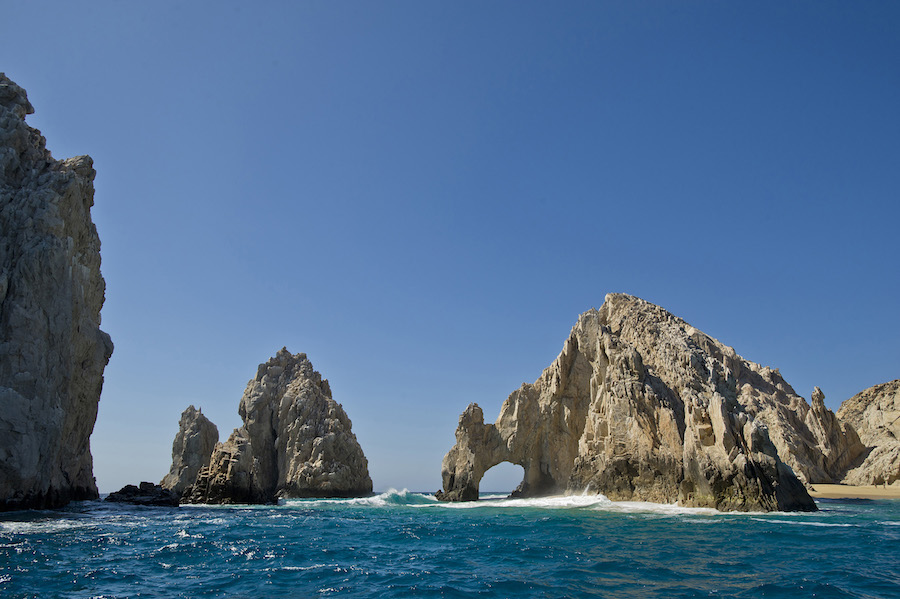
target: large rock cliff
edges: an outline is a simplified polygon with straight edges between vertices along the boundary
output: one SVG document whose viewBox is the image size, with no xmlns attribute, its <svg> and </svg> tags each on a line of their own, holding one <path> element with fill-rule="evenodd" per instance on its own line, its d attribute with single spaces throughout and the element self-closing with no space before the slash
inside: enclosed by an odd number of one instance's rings
<svg viewBox="0 0 900 599">
<path fill-rule="evenodd" d="M 203 415 L 201 411 L 191 405 L 182 413 L 179 423 L 179 429 L 173 442 L 172 453 L 173 462 L 169 473 L 162 479 L 160 486 L 164 489 L 172 491 L 177 497 L 181 497 L 194 483 L 201 468 L 209 464 L 210 457 L 219 439 L 219 435 L 217 427 Z"/>
<path fill-rule="evenodd" d="M 800 433 L 791 438 L 770 435 L 770 430 L 759 416 L 789 411 L 804 403 L 776 371 L 745 361 L 730 349 L 654 304 L 623 294 L 610 294 L 601 308 L 581 315 L 557 359 L 534 384 L 525 384 L 508 397 L 495 424 L 484 424 L 481 408 L 471 404 L 460 417 L 455 446 L 445 456 L 442 467 L 443 489 L 437 497 L 447 500 L 476 500 L 480 479 L 489 468 L 504 461 L 522 465 L 526 475 L 516 494 L 525 496 L 587 489 L 615 500 L 640 500 L 733 510 L 815 510 L 815 504 L 788 464 L 825 466 L 797 445 L 816 442 L 816 435 L 797 418 Z M 779 457 L 778 443 L 785 444 L 788 465 Z"/>
<path fill-rule="evenodd" d="M 837 414 L 839 419 L 855 428 L 867 450 L 864 461 L 849 471 L 842 482 L 846 484 L 863 485 L 900 484 L 900 380 L 895 380 L 890 382 L 874 386 L 863 391 L 842 403 Z"/>
<path fill-rule="evenodd" d="M 348 497 L 365 495 L 373 491 L 367 461 L 351 427 L 351 422 L 341 406 L 332 399 L 329 383 L 315 370 L 305 354 L 291 355 L 285 348 L 269 361 L 260 365 L 256 377 L 249 382 L 240 403 L 239 412 L 245 424 L 234 431 L 227 441 L 216 446 L 208 467 L 202 469 L 187 500 L 194 503 L 269 503 L 281 498 L 312 497 Z"/>
<path fill-rule="evenodd" d="M 100 241 L 91 218 L 94 173 L 91 157 L 83 156 L 61 161 L 53 159 L 40 132 L 26 125 L 24 117 L 34 111 L 23 89 L 0 73 L 0 407 L 0 509 L 61 506 L 73 499 L 97 498 L 98 494 L 93 474 L 89 440 L 95 422 L 105 367 L 114 349 L 110 337 L 99 329 L 105 286 L 100 270 Z"/>
</svg>

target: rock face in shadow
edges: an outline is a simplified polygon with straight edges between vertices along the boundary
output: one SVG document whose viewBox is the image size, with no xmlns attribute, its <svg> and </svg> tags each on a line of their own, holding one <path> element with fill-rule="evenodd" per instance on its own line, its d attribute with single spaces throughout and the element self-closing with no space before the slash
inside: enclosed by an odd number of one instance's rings
<svg viewBox="0 0 900 599">
<path fill-rule="evenodd" d="M 843 402 L 838 411 L 837 415 L 840 420 L 854 427 L 867 450 L 864 461 L 848 471 L 842 482 L 846 484 L 865 485 L 900 484 L 900 380 L 895 380 L 866 389 Z"/>
<path fill-rule="evenodd" d="M 0 407 L 0 509 L 61 507 L 71 500 L 97 498 L 89 441 L 96 419 L 104 371 L 114 347 L 108 335 L 100 330 L 100 311 L 104 301 L 105 284 L 100 272 L 100 241 L 91 218 L 94 173 L 91 157 L 83 156 L 57 162 L 45 147 L 45 139 L 23 119 L 34 110 L 22 89 L 0 73 Z"/>
<path fill-rule="evenodd" d="M 249 382 L 240 403 L 239 412 L 244 422 L 242 427 L 235 430 L 226 442 L 217 445 L 206 468 L 201 469 L 190 495 L 186 500 L 193 503 L 269 503 L 281 498 L 322 497 L 350 497 L 366 495 L 373 491 L 367 461 L 351 427 L 351 422 L 341 406 L 332 399 L 330 386 L 313 367 L 305 354 L 291 355 L 285 348 L 266 363 L 260 365 L 256 377 Z"/>
<path fill-rule="evenodd" d="M 766 426 L 755 417 L 765 409 L 777 414 L 779 405 L 802 401 L 776 371 L 745 361 L 732 350 L 657 306 L 625 294 L 610 294 L 601 308 L 581 315 L 557 359 L 535 383 L 523 385 L 505 400 L 495 424 L 484 424 L 482 410 L 473 403 L 461 415 L 454 445 L 442 463 L 443 490 L 436 495 L 443 500 L 472 500 L 478 497 L 478 486 L 485 471 L 503 460 L 524 466 L 525 477 L 516 494 L 524 496 L 587 490 L 604 494 L 613 500 L 641 500 L 729 510 L 816 510 L 815 504 L 789 465 L 782 461 Z"/>
<path fill-rule="evenodd" d="M 218 428 L 203 415 L 201 411 L 191 405 L 182 413 L 179 423 L 179 429 L 173 442 L 172 455 L 173 461 L 170 471 L 163 479 L 160 484 L 162 488 L 170 490 L 179 498 L 193 485 L 201 468 L 209 464 L 210 457 L 219 439 Z"/>
</svg>

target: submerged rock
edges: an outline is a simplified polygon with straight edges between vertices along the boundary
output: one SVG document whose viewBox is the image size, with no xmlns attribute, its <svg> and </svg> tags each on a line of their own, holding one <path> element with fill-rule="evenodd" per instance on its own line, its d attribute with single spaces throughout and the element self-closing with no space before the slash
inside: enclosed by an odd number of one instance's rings
<svg viewBox="0 0 900 599">
<path fill-rule="evenodd" d="M 93 474 L 89 440 L 95 423 L 105 367 L 114 349 L 109 336 L 99 329 L 105 286 L 100 270 L 100 241 L 90 215 L 94 195 L 92 159 L 86 155 L 58 162 L 51 155 L 40 132 L 26 125 L 24 117 L 34 111 L 23 90 L 0 72 L 0 407 L 0 510 L 62 506 L 71 500 L 99 497 Z"/>
<path fill-rule="evenodd" d="M 203 415 L 201 411 L 191 405 L 182 413 L 179 424 L 179 429 L 173 442 L 172 455 L 173 461 L 170 471 L 163 479 L 160 484 L 163 488 L 171 490 L 176 496 L 181 497 L 186 491 L 190 493 L 190 488 L 196 479 L 201 468 L 209 464 L 210 457 L 219 439 L 219 435 L 217 427 Z"/>
<path fill-rule="evenodd" d="M 617 500 L 641 500 L 729 510 L 816 510 L 815 504 L 788 464 L 783 462 L 766 425 L 755 417 L 766 409 L 777 414 L 780 406 L 803 402 L 777 372 L 743 360 L 732 350 L 657 306 L 625 294 L 610 294 L 601 308 L 581 315 L 557 359 L 535 383 L 523 385 L 505 400 L 495 424 L 484 424 L 482 410 L 473 403 L 460 416 L 455 445 L 444 458 L 442 466 L 443 490 L 436 495 L 443 500 L 476 500 L 481 478 L 488 469 L 505 460 L 523 466 L 526 475 L 516 494 L 523 496 L 590 490 Z M 806 433 L 797 439 L 801 444 L 814 436 Z"/>
<path fill-rule="evenodd" d="M 118 491 L 110 494 L 106 497 L 106 501 L 148 506 L 170 506 L 177 507 L 179 504 L 179 496 L 170 490 L 154 484 L 150 482 L 141 482 L 139 486 L 131 485 L 127 485 Z"/>
<path fill-rule="evenodd" d="M 312 497 L 351 497 L 369 494 L 373 490 L 367 461 L 351 427 L 351 422 L 341 406 L 332 399 L 330 386 L 313 367 L 305 354 L 292 355 L 285 348 L 258 369 L 256 377 L 249 382 L 240 403 L 239 412 L 244 422 L 242 427 L 235 430 L 226 442 L 217 444 L 207 467 L 202 469 L 187 500 L 193 503 L 269 503 L 281 498 Z"/>
<path fill-rule="evenodd" d="M 840 420 L 852 426 L 857 432 L 866 449 L 866 453 L 862 462 L 847 472 L 842 482 L 851 485 L 869 485 L 900 484 L 900 422 L 900 379 L 871 387 L 859 393 L 842 403 L 837 414 Z"/>
</svg>

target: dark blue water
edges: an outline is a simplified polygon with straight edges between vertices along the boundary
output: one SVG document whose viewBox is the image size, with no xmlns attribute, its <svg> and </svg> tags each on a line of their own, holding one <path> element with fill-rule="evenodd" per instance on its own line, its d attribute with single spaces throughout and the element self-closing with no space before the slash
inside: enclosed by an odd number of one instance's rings
<svg viewBox="0 0 900 599">
<path fill-rule="evenodd" d="M 639 503 L 611 503 L 600 497 L 574 497 L 533 500 L 494 500 L 470 504 L 439 504 L 429 497 L 403 491 L 360 500 L 294 500 L 282 506 L 143 508 L 84 501 L 62 511 L 13 513 L 0 516 L 0 598 L 49 597 L 575 597 L 645 598 L 650 597 L 817 597 L 900 598 L 900 501 L 820 501 L 821 512 L 810 514 L 732 514 Z"/>
</svg>

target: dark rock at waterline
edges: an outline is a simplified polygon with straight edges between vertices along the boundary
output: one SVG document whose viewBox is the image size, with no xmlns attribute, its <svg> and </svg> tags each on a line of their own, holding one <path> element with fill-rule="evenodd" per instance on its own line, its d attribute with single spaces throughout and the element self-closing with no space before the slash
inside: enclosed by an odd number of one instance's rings
<svg viewBox="0 0 900 599">
<path fill-rule="evenodd" d="M 139 486 L 131 485 L 127 485 L 120 490 L 111 494 L 106 497 L 106 501 L 148 506 L 166 506 L 177 507 L 179 504 L 179 497 L 172 491 L 150 482 L 141 482 Z"/>
</svg>

